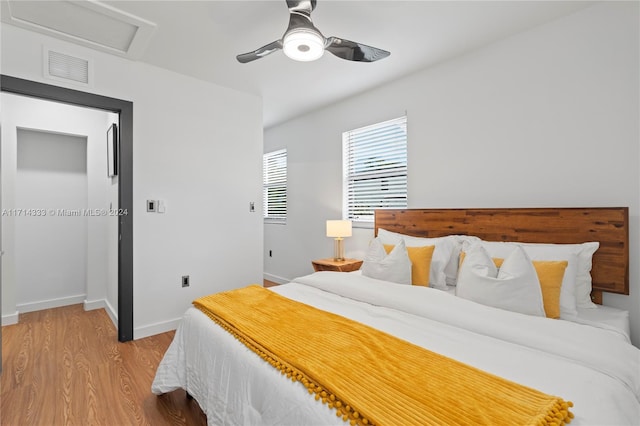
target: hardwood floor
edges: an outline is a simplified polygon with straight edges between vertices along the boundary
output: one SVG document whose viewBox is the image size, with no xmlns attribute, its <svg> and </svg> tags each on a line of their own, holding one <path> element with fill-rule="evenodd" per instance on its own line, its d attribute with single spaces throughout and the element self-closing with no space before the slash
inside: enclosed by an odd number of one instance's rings
<svg viewBox="0 0 640 426">
<path fill-rule="evenodd" d="M 279 285 L 278 283 L 264 279 L 263 282 L 263 286 L 266 288 L 275 286 Z"/>
<path fill-rule="evenodd" d="M 180 390 L 159 397 L 152 394 L 150 388 L 157 367 L 175 332 L 170 332 L 126 343 L 118 343 L 115 327 L 103 309 L 85 312 L 81 304 L 43 311 L 21 314 L 19 324 L 2 327 L 2 374 L 0 384 L 0 424 L 7 426 L 107 425 L 112 426 L 143 425 L 206 425 L 206 418 L 195 400 L 187 399 L 184 391 Z"/>
</svg>

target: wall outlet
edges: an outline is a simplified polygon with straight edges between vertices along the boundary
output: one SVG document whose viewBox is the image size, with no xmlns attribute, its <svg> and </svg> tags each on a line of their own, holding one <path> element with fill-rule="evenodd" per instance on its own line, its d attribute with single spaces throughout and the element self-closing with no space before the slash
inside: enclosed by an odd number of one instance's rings
<svg viewBox="0 0 640 426">
<path fill-rule="evenodd" d="M 183 289 L 185 287 L 189 287 L 190 283 L 190 279 L 189 275 L 184 275 L 186 276 L 182 276 L 182 280 L 181 280 Z"/>
</svg>

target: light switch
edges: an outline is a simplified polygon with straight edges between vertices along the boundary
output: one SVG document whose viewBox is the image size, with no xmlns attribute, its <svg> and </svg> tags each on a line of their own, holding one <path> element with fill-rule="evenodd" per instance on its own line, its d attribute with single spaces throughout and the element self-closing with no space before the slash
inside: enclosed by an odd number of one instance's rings
<svg viewBox="0 0 640 426">
<path fill-rule="evenodd" d="M 157 206 L 156 200 L 147 200 L 147 212 L 156 212 Z"/>
</svg>

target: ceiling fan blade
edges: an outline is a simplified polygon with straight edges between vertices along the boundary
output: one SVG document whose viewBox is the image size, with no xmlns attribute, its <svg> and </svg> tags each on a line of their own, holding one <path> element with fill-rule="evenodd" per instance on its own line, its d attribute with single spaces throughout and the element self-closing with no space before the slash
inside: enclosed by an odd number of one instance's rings
<svg viewBox="0 0 640 426">
<path fill-rule="evenodd" d="M 282 48 L 282 40 L 277 40 L 258 49 L 252 52 L 241 54 L 236 56 L 237 60 L 241 63 L 245 63 L 250 62 L 268 55 Z"/>
<path fill-rule="evenodd" d="M 326 50 L 338 57 L 347 60 L 363 62 L 373 62 L 384 58 L 390 55 L 390 52 L 384 50 L 359 43 L 335 37 L 330 37 L 326 39 Z"/>
</svg>

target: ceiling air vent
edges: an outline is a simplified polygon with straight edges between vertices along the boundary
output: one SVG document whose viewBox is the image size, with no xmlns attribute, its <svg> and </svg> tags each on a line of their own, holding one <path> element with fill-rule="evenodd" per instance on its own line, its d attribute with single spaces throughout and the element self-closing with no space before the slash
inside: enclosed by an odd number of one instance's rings
<svg viewBox="0 0 640 426">
<path fill-rule="evenodd" d="M 56 80 L 71 81 L 89 86 L 90 64 L 89 60 L 69 55 L 51 50 L 45 49 L 45 76 Z"/>
</svg>

